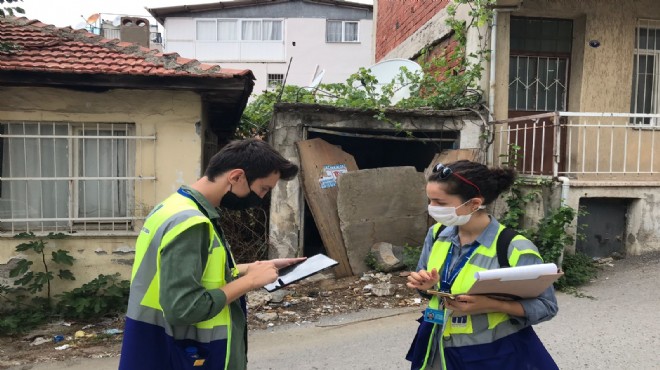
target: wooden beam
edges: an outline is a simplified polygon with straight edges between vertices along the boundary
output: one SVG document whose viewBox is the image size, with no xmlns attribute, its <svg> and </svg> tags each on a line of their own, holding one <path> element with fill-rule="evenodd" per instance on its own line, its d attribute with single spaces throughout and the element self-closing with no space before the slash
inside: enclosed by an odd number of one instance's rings
<svg viewBox="0 0 660 370">
<path fill-rule="evenodd" d="M 301 175 L 304 195 L 311 211 L 328 256 L 340 263 L 334 268 L 336 277 L 344 277 L 353 275 L 340 227 L 337 205 L 338 189 L 336 185 L 322 188 L 320 180 L 329 176 L 326 166 L 344 165 L 348 171 L 356 171 L 358 168 L 354 158 L 349 154 L 321 139 L 318 138 L 296 142 L 301 164 Z"/>
</svg>

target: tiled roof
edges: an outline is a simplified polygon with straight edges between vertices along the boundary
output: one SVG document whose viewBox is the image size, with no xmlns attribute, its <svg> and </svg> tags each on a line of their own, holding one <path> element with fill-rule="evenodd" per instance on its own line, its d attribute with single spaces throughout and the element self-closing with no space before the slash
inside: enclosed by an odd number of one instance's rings
<svg viewBox="0 0 660 370">
<path fill-rule="evenodd" d="M 185 77 L 228 78 L 241 77 L 253 79 L 252 71 L 221 68 L 219 65 L 205 64 L 193 59 L 182 58 L 176 53 L 165 54 L 131 43 L 108 39 L 83 30 L 74 30 L 70 27 L 60 28 L 24 18 L 8 17 L 0 19 L 0 42 L 18 45 L 18 50 L 0 53 L 0 71 L 51 72 L 57 73 L 131 75 L 167 77 L 168 76 Z"/>
</svg>

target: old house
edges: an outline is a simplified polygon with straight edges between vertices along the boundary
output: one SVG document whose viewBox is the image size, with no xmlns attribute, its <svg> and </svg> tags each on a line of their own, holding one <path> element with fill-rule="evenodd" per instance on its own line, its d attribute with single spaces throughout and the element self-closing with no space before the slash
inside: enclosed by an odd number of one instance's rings
<svg viewBox="0 0 660 370">
<path fill-rule="evenodd" d="M 315 77 L 319 77 L 325 83 L 342 83 L 360 67 L 372 65 L 372 5 L 336 0 L 242 0 L 216 2 L 207 4 L 185 5 L 148 9 L 152 16 L 165 26 L 166 36 L 164 47 L 167 52 L 177 52 L 184 57 L 193 58 L 209 63 L 219 63 L 225 67 L 252 70 L 256 77 L 255 92 L 259 93 L 284 81 L 288 71 L 287 85 L 310 86 Z"/>
<path fill-rule="evenodd" d="M 575 248 L 596 258 L 613 254 L 636 254 L 660 249 L 658 200 L 656 195 L 660 189 L 660 173 L 657 159 L 660 83 L 660 4 L 653 0 L 626 1 L 600 0 L 498 0 L 493 7 L 495 15 L 492 24 L 468 35 L 468 51 L 479 47 L 479 35 L 490 50 L 491 60 L 486 63 L 481 85 L 486 93 L 496 134 L 490 158 L 492 164 L 501 164 L 502 154 L 508 154 L 512 145 L 519 146 L 518 170 L 525 176 L 548 179 L 553 182 L 554 196 L 546 206 L 556 207 L 562 204 L 587 211 L 574 224 L 587 225 L 582 231 L 586 238 L 577 242 Z M 395 2 L 375 1 L 376 27 L 376 60 L 398 57 L 413 58 L 426 46 L 441 53 L 455 46 L 455 36 L 446 24 L 448 2 Z M 458 19 L 468 19 L 468 10 L 464 7 L 457 12 Z"/>
<path fill-rule="evenodd" d="M 49 241 L 49 247 L 67 249 L 77 260 L 74 270 L 79 282 L 85 282 L 101 273 L 122 272 L 125 277 L 130 275 L 135 239 L 145 217 L 152 207 L 182 184 L 193 182 L 201 175 L 206 161 L 234 130 L 253 87 L 253 76 L 249 70 L 228 69 L 180 57 L 175 53 L 164 54 L 129 43 L 106 39 L 85 31 L 59 28 L 23 18 L 1 18 L 0 23 L 0 40 L 11 49 L 0 53 L 0 232 L 0 277 L 7 277 L 8 270 L 20 255 L 14 249 L 18 243 L 14 236 L 22 232 L 34 232 L 37 236 L 59 231 L 68 235 L 66 239 Z"/>
</svg>

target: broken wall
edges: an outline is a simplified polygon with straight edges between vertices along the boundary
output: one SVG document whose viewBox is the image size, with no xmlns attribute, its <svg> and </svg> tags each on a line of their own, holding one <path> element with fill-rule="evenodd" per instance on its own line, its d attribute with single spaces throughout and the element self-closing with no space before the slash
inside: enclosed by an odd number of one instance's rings
<svg viewBox="0 0 660 370">
<path fill-rule="evenodd" d="M 308 139 L 312 128 L 321 128 L 331 130 L 359 130 L 363 132 L 388 132 L 394 135 L 403 131 L 409 131 L 413 133 L 426 132 L 458 132 L 457 138 L 453 144 L 453 148 L 480 148 L 481 118 L 472 112 L 445 112 L 425 110 L 392 110 L 387 112 L 388 117 L 401 125 L 395 128 L 392 123 L 384 122 L 374 118 L 376 112 L 356 109 L 306 104 L 280 103 L 275 106 L 274 113 L 270 128 L 269 142 L 285 157 L 295 163 L 301 164 L 294 144 L 299 141 Z M 270 258 L 279 258 L 303 255 L 303 243 L 305 223 L 304 211 L 305 205 L 301 185 L 299 179 L 287 182 L 279 182 L 272 194 L 269 224 Z M 407 153 L 398 153 L 403 157 Z"/>
<path fill-rule="evenodd" d="M 365 263 L 365 259 L 373 244 L 379 242 L 385 242 L 400 246 L 422 246 L 427 230 L 427 199 L 425 191 L 426 181 L 423 174 L 412 167 L 390 167 L 348 172 L 339 177 L 337 204 L 340 226 L 353 275 L 370 270 Z"/>
</svg>

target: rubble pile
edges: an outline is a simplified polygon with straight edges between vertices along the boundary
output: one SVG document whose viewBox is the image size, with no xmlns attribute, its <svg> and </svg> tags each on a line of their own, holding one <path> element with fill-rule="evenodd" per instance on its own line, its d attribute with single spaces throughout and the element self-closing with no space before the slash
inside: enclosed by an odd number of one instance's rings
<svg viewBox="0 0 660 370">
<path fill-rule="evenodd" d="M 361 275 L 334 280 L 322 280 L 309 283 L 292 284 L 282 289 L 270 293 L 264 290 L 248 293 L 249 329 L 261 329 L 291 323 L 300 324 L 318 321 L 320 317 L 358 311 L 373 308 L 421 307 L 422 301 L 417 293 L 405 286 L 407 272 L 393 274 L 369 271 Z"/>
</svg>

